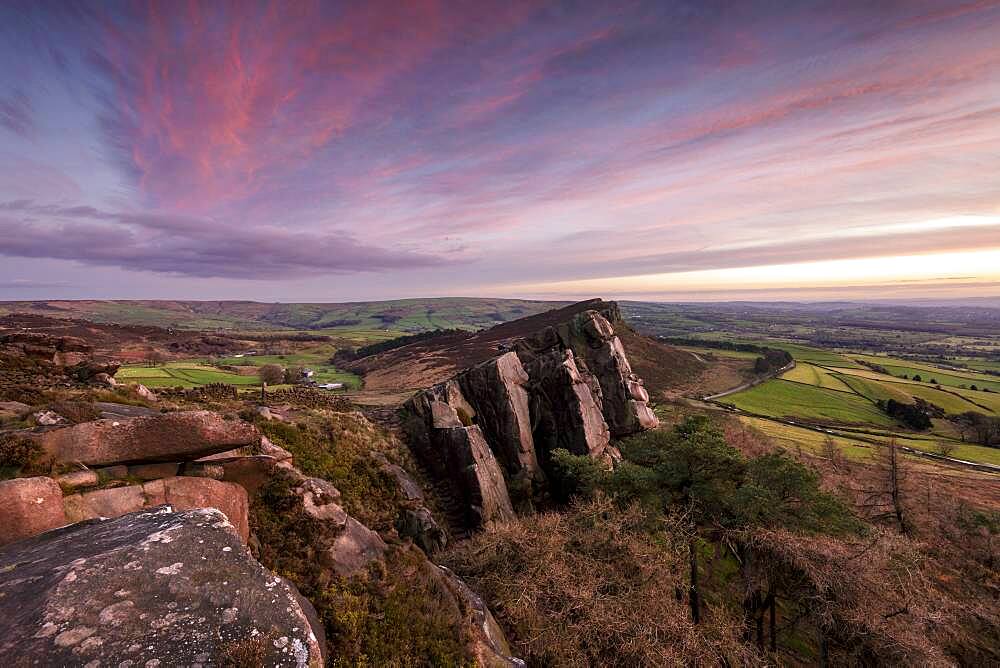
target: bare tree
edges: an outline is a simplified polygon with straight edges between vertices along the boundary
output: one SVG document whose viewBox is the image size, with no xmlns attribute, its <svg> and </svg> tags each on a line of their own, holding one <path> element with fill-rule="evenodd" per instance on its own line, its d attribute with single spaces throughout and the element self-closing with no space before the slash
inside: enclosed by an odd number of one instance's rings
<svg viewBox="0 0 1000 668">
<path fill-rule="evenodd" d="M 832 436 L 827 435 L 824 440 L 822 448 L 823 456 L 831 463 L 835 470 L 839 470 L 845 463 L 845 458 L 840 448 Z"/>
<path fill-rule="evenodd" d="M 945 457 L 949 457 L 953 454 L 957 447 L 958 446 L 954 442 L 941 440 L 937 442 L 935 446 L 935 451 L 939 454 Z"/>
<path fill-rule="evenodd" d="M 166 362 L 167 357 L 163 352 L 155 349 L 150 349 L 145 356 L 147 366 L 152 367 L 160 366 Z"/>
<path fill-rule="evenodd" d="M 270 384 L 280 384 L 284 379 L 284 370 L 280 365 L 274 364 L 268 364 L 261 366 L 258 370 L 258 375 L 263 383 Z"/>
<path fill-rule="evenodd" d="M 879 453 L 875 468 L 879 472 L 878 481 L 874 486 L 865 491 L 866 496 L 861 506 L 868 510 L 871 519 L 876 520 L 892 518 L 897 525 L 900 532 L 907 536 L 910 531 L 904 509 L 905 503 L 903 485 L 906 475 L 906 471 L 895 439 L 891 439 Z"/>
</svg>

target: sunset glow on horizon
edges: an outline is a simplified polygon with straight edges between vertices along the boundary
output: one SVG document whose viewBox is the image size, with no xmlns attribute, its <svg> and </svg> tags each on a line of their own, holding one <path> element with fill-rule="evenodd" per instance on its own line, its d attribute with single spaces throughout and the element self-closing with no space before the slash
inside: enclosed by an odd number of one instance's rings
<svg viewBox="0 0 1000 668">
<path fill-rule="evenodd" d="M 624 3 L 446 2 L 63 2 L 12 0 L 0 14 L 0 299 L 145 298 L 335 301 L 450 295 L 626 297 L 653 299 L 790 299 L 966 297 L 1000 294 L 1000 0 L 873 2 L 628 2 Z"/>
<path fill-rule="evenodd" d="M 924 287 L 941 285 L 951 291 L 951 296 L 962 296 L 967 288 L 989 284 L 1000 284 L 1000 247 L 979 251 L 833 260 L 688 272 L 667 273 L 593 279 L 524 286 L 509 286 L 507 291 L 518 293 L 537 293 L 552 296 L 574 297 L 606 291 L 624 295 L 646 295 L 667 292 L 679 292 L 716 294 L 730 290 L 735 294 L 746 291 L 772 290 L 793 286 L 802 291 L 838 288 L 847 290 L 868 284 L 885 286 L 909 284 Z"/>
</svg>

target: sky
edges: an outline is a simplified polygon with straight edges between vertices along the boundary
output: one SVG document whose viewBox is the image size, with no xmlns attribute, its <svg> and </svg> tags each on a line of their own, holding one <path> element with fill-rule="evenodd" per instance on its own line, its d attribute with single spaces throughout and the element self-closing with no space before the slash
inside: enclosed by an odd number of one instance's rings
<svg viewBox="0 0 1000 668">
<path fill-rule="evenodd" d="M 935 298 L 1000 295 L 1000 0 L 653 2 L 407 2 L 260 2 L 7 0 L 0 5 L 0 299 L 140 298 L 331 302 L 425 296 L 611 297 L 659 300 Z"/>
</svg>

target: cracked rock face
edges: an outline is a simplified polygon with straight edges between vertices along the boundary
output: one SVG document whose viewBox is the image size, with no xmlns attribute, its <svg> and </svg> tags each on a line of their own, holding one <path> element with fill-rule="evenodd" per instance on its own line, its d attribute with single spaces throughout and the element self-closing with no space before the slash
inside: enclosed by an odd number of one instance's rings
<svg viewBox="0 0 1000 668">
<path fill-rule="evenodd" d="M 271 574 L 252 558 L 223 514 L 211 508 L 174 513 L 167 506 L 106 520 L 91 520 L 57 529 L 0 549 L 0 657 L 17 666 L 169 666 L 250 665 L 322 667 L 323 632 L 313 609 L 289 582 Z"/>
<path fill-rule="evenodd" d="M 448 481 L 465 514 L 465 523 L 471 527 L 479 527 L 494 521 L 501 521 L 513 518 L 514 514 L 502 469 L 479 425 L 465 425 L 458 412 L 462 410 L 466 419 L 471 420 L 467 401 L 457 402 L 453 389 L 437 386 L 411 399 L 407 405 L 419 427 L 410 427 L 411 445 L 437 478 Z M 451 392 L 450 400 L 459 404 L 458 410 L 445 400 Z"/>
<path fill-rule="evenodd" d="M 247 492 L 241 485 L 198 477 L 170 477 L 146 482 L 142 484 L 109 488 L 69 495 L 62 499 L 67 519 L 71 521 L 79 521 L 104 517 L 117 517 L 143 509 L 161 505 L 169 505 L 178 510 L 212 507 L 219 509 L 229 520 L 241 538 L 246 541 L 249 534 L 248 511 L 249 502 Z"/>
</svg>

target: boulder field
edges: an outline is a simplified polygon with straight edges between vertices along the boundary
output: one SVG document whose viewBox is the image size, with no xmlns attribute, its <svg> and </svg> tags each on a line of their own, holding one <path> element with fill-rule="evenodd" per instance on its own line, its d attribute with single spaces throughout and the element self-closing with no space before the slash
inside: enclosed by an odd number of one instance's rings
<svg viewBox="0 0 1000 668">
<path fill-rule="evenodd" d="M 611 441 L 658 425 L 658 420 L 648 405 L 649 396 L 633 371 L 614 327 L 623 325 L 617 303 L 600 301 L 600 308 L 584 310 L 557 324 L 546 326 L 532 335 L 500 343 L 497 355 L 417 394 L 404 405 L 404 423 L 413 449 L 436 478 L 447 481 L 466 510 L 466 524 L 472 528 L 513 517 L 508 484 L 524 489 L 543 484 L 552 450 L 561 448 L 610 463 L 619 456 Z"/>
</svg>

